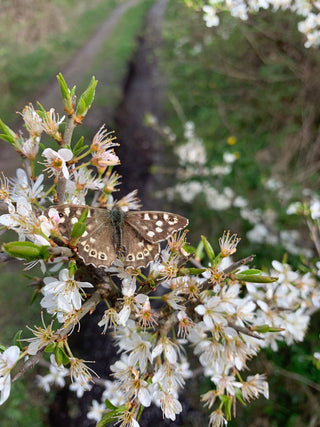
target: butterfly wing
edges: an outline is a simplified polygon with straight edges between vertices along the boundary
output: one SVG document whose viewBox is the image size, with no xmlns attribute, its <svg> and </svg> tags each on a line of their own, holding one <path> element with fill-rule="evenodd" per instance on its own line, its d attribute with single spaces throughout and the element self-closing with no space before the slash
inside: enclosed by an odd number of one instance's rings
<svg viewBox="0 0 320 427">
<path fill-rule="evenodd" d="M 155 258 L 160 251 L 160 247 L 158 243 L 151 243 L 142 237 L 131 225 L 124 222 L 122 230 L 122 242 L 124 251 L 123 258 L 124 266 L 127 267 L 139 268 L 140 267 L 147 267 L 148 264 L 155 259 Z"/>
<path fill-rule="evenodd" d="M 109 267 L 117 257 L 113 242 L 113 225 L 107 214 L 105 209 L 93 208 L 89 208 L 89 210 L 86 222 L 86 230 L 79 240 L 77 247 L 79 257 L 83 260 L 85 264 L 91 264 L 97 267 Z M 61 205 L 54 208 L 59 212 L 60 221 L 58 226 L 62 235 L 65 239 L 70 240 L 73 225 L 77 222 L 85 207 L 76 205 Z"/>
<path fill-rule="evenodd" d="M 172 234 L 186 227 L 189 223 L 188 219 L 179 215 L 173 213 L 157 211 L 131 211 L 126 214 L 125 223 L 129 224 L 143 239 L 152 244 L 160 242 L 167 239 Z"/>
</svg>

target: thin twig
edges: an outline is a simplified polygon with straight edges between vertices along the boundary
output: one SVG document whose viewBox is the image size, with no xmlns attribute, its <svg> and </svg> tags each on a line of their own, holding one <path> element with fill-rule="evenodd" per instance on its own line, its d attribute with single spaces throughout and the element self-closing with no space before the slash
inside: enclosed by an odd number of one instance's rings
<svg viewBox="0 0 320 427">
<path fill-rule="evenodd" d="M 52 341 L 53 342 L 58 339 L 60 340 L 67 336 L 75 327 L 86 314 L 93 311 L 101 299 L 101 289 L 97 289 L 92 295 L 85 303 L 82 308 L 78 315 L 77 319 L 66 326 L 61 328 L 57 330 Z M 45 348 L 42 348 L 24 364 L 20 370 L 15 376 L 12 381 L 13 382 L 17 381 L 25 372 L 35 366 L 39 362 L 43 355 Z"/>
<path fill-rule="evenodd" d="M 228 326 L 236 330 L 237 331 L 249 336 L 253 337 L 260 340 L 264 340 L 264 337 L 262 337 L 251 331 L 245 327 L 243 327 L 239 325 L 237 325 L 232 322 L 228 322 Z"/>
<path fill-rule="evenodd" d="M 73 120 L 73 116 L 69 116 L 67 120 L 66 126 L 63 139 L 61 143 L 61 148 L 68 146 L 71 146 L 71 141 L 73 132 L 76 125 Z M 60 173 L 58 177 L 57 190 L 57 200 L 58 204 L 59 204 L 63 203 L 65 199 L 65 195 L 66 183 L 67 181 L 65 177 Z"/>
<path fill-rule="evenodd" d="M 254 254 L 247 257 L 232 264 L 225 269 L 223 271 L 224 274 L 229 274 L 233 272 L 241 266 L 246 264 L 250 262 L 254 259 L 255 255 Z"/>
<path fill-rule="evenodd" d="M 0 263 L 5 262 L 16 259 L 16 258 L 13 257 L 3 252 L 0 252 Z"/>
<path fill-rule="evenodd" d="M 277 372 L 281 375 L 299 382 L 305 384 L 314 389 L 318 391 L 320 391 L 320 385 L 310 380 L 302 375 L 295 372 L 289 371 L 286 370 L 280 367 L 273 364 L 272 363 L 272 367 L 269 369 L 272 370 L 273 374 Z"/>
</svg>

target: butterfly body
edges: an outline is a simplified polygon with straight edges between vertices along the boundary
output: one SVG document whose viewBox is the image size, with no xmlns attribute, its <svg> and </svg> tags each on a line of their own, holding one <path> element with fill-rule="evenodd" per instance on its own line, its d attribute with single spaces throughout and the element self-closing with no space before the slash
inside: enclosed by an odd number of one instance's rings
<svg viewBox="0 0 320 427">
<path fill-rule="evenodd" d="M 109 268 L 116 259 L 121 259 L 125 267 L 145 267 L 156 257 L 160 250 L 159 242 L 166 240 L 173 233 L 186 227 L 188 223 L 187 219 L 179 215 L 167 212 L 153 211 L 134 211 L 124 212 L 117 204 L 111 209 L 89 207 L 86 223 L 86 230 L 79 240 L 77 247 L 78 255 L 87 264 L 91 264 L 97 267 Z M 60 232 L 65 239 L 70 240 L 72 228 L 86 207 L 77 205 L 59 205 L 54 207 L 58 212 L 60 219 L 58 226 Z"/>
</svg>

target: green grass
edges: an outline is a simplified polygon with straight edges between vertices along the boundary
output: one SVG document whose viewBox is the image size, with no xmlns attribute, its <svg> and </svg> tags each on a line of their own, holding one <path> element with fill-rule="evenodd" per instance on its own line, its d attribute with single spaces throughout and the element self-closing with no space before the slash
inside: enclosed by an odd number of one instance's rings
<svg viewBox="0 0 320 427">
<path fill-rule="evenodd" d="M 22 262 L 14 262 L 5 268 L 1 265 L 0 274 L 0 290 L 1 294 L 0 307 L 0 344 L 7 346 L 14 345 L 13 338 L 18 330 L 23 330 L 23 337 L 30 336 L 30 332 L 26 331 L 25 325 L 33 326 L 40 323 L 39 297 L 31 306 L 30 303 L 34 291 L 34 287 L 28 286 L 32 283 L 32 279 L 27 278 L 22 272 L 23 268 Z M 35 372 L 33 369 L 32 374 L 28 373 L 21 379 L 12 385 L 10 397 L 0 409 L 1 422 L 1 426 L 5 427 L 18 426 L 29 426 L 42 427 L 48 424 L 45 423 L 47 408 L 47 396 L 35 386 Z"/>
<path fill-rule="evenodd" d="M 45 427 L 50 425 L 47 419 L 48 405 L 47 407 L 46 395 L 41 390 L 34 387 L 34 378 L 29 378 L 29 381 L 18 381 L 12 385 L 10 397 L 8 401 L 4 403 L 0 410 L 1 416 L 1 427 L 11 427 L 15 426 L 32 427 Z"/>
<path fill-rule="evenodd" d="M 30 302 L 34 291 L 34 287 L 30 286 L 33 280 L 25 276 L 23 271 L 24 265 L 21 261 L 11 263 L 6 269 L 1 265 L 0 274 L 0 290 L 1 294 L 0 309 L 1 314 L 0 319 L 0 343 L 6 345 L 12 345 L 15 333 L 20 329 L 24 329 L 26 324 L 33 326 L 34 322 L 38 324 L 40 320 L 39 299 L 37 299 L 31 306 Z M 37 275 L 37 270 L 31 271 Z"/>
<path fill-rule="evenodd" d="M 84 76 L 79 86 L 84 89 L 93 74 L 97 78 L 98 82 L 95 99 L 89 114 L 95 115 L 95 108 L 104 110 L 109 120 L 112 119 L 113 114 L 121 101 L 123 94 L 123 85 L 128 72 L 128 65 L 134 54 L 138 44 L 138 37 L 141 31 L 143 20 L 154 0 L 141 0 L 137 5 L 127 10 L 120 19 L 111 35 L 102 47 L 86 76 Z M 76 128 L 73 140 L 76 141 L 83 134 L 88 144 L 93 136 L 104 123 L 100 123 L 97 129 L 86 127 L 86 118 L 80 129 Z M 109 130 L 113 130 L 116 124 L 108 122 L 106 124 Z"/>
<path fill-rule="evenodd" d="M 88 38 L 98 26 L 119 3 L 119 0 L 109 0 L 96 5 L 92 8 L 88 7 L 84 9 L 82 14 L 76 18 L 72 18 L 72 11 L 70 12 L 68 29 L 64 32 L 50 35 L 48 39 L 38 45 L 36 49 L 25 54 L 23 45 L 14 47 L 6 52 L 8 56 L 4 67 L 1 71 L 6 82 L 7 88 L 6 94 L 2 99 L 0 103 L 0 117 L 5 116 L 8 123 L 16 117 L 15 112 L 28 101 L 28 97 L 52 79 L 72 57 L 73 54 L 85 43 Z"/>
<path fill-rule="evenodd" d="M 121 19 L 110 39 L 103 47 L 102 51 L 97 55 L 98 59 L 92 66 L 92 74 L 99 75 L 96 71 L 102 69 L 107 58 L 108 71 L 109 75 L 108 85 L 98 87 L 98 95 L 94 105 L 105 106 L 115 109 L 121 99 L 123 81 L 126 75 L 128 64 L 137 46 L 137 38 L 144 16 L 154 0 L 142 0 L 138 5 L 128 10 Z M 15 333 L 20 329 L 24 330 L 23 336 L 31 336 L 24 331 L 26 323 L 32 327 L 40 322 L 39 298 L 30 306 L 30 302 L 34 288 L 27 286 L 33 281 L 25 277 L 20 273 L 23 268 L 23 263 L 16 263 L 0 270 L 0 288 L 2 295 L 0 303 L 0 343 L 6 345 L 11 345 Z M 84 33 L 78 29 L 81 33 L 73 33 L 74 38 L 69 40 L 64 34 L 61 38 L 40 49 L 28 58 L 24 57 L 18 58 L 13 67 L 12 84 L 15 88 L 9 103 L 5 108 L 15 104 L 13 111 L 17 109 L 16 104 L 38 85 L 46 82 L 46 74 L 52 75 L 57 73 L 65 60 L 69 57 L 71 53 L 82 44 L 79 39 L 84 40 Z M 48 405 L 48 397 L 34 386 L 34 377 L 30 378 L 13 385 L 11 397 L 1 410 L 1 426 L 17 425 L 42 427 L 46 425 L 46 409 Z M 94 13 L 99 12 L 100 20 L 104 19 L 107 14 L 118 1 L 106 1 L 103 10 L 96 10 L 85 17 L 88 35 L 93 28 L 93 24 L 97 25 L 97 17 Z M 67 51 L 56 61 L 49 61 L 50 54 L 65 43 Z M 81 131 L 89 140 L 92 132 L 81 125 Z M 41 65 L 32 76 L 32 69 L 40 61 Z M 89 82 L 89 76 L 86 80 L 84 84 Z"/>
</svg>

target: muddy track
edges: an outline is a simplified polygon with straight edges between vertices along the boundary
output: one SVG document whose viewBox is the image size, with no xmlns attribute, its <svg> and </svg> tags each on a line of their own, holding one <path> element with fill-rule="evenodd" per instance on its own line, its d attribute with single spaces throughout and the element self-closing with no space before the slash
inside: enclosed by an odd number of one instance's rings
<svg viewBox="0 0 320 427">
<path fill-rule="evenodd" d="M 129 72 L 124 87 L 123 99 L 116 113 L 115 119 L 117 130 L 117 135 L 120 146 L 117 151 L 121 160 L 121 165 L 118 169 L 123 178 L 121 194 L 125 194 L 137 188 L 145 209 L 153 209 L 160 208 L 153 196 L 154 190 L 159 184 L 155 176 L 150 173 L 151 166 L 160 163 L 161 151 L 161 146 L 158 138 L 154 131 L 144 125 L 145 113 L 151 113 L 159 119 L 162 115 L 163 97 L 165 81 L 159 67 L 157 52 L 162 40 L 161 33 L 162 23 L 168 0 L 158 0 L 150 10 L 146 18 L 143 32 L 140 36 L 138 49 L 129 67 Z"/>
</svg>

